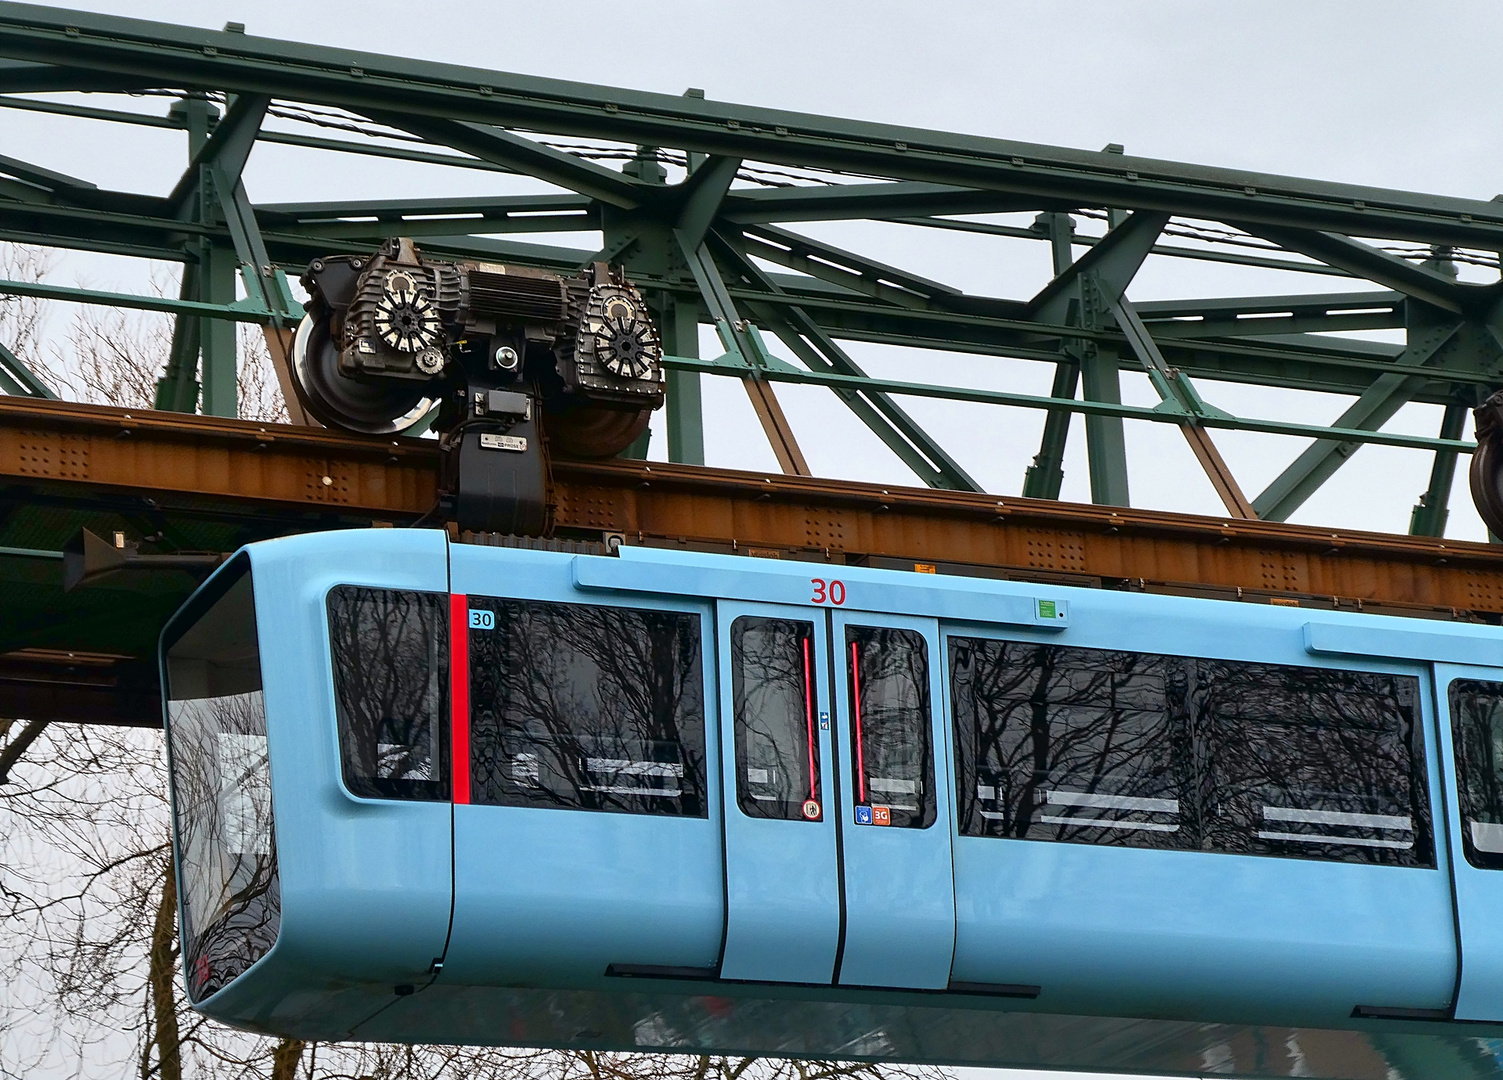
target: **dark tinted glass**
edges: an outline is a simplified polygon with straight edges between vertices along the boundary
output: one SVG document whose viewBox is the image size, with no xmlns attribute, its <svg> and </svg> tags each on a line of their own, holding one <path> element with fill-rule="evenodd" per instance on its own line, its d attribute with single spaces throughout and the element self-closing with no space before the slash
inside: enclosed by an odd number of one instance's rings
<svg viewBox="0 0 1503 1080">
<path fill-rule="evenodd" d="M 214 594 L 200 598 L 197 616 L 168 646 L 165 659 L 167 727 L 183 923 L 184 968 L 190 999 L 197 1003 L 222 988 L 272 948 L 280 926 L 280 898 L 272 814 L 271 787 L 260 662 L 249 564 L 243 558 L 241 575 L 218 579 Z"/>
<path fill-rule="evenodd" d="M 1222 661 L 954 637 L 950 646 L 960 829 L 969 835 L 1291 856 L 1410 866 L 1434 865 L 1416 677 L 1411 676 Z"/>
<path fill-rule="evenodd" d="M 730 639 L 738 805 L 748 816 L 790 820 L 819 820 L 822 814 L 819 767 L 819 750 L 813 700 L 813 627 L 811 623 L 759 617 L 740 617 L 732 623 Z"/>
<path fill-rule="evenodd" d="M 1418 704 L 1418 679 L 1412 676 L 1201 660 L 1185 662 L 1203 780 L 1195 803 L 1201 844 L 1208 850 L 1286 855 L 1410 866 L 1432 865 L 1427 785 Z"/>
<path fill-rule="evenodd" d="M 447 594 L 340 586 L 331 590 L 327 600 L 338 724 L 344 782 L 351 793 L 364 797 L 442 800 L 449 798 L 448 741 L 448 645 Z"/>
<path fill-rule="evenodd" d="M 963 834 L 1155 847 L 1183 847 L 1190 838 L 1182 832 L 1180 796 L 1181 769 L 1175 763 L 1187 748 L 1170 721 L 1168 664 L 1162 657 L 979 639 L 951 639 L 952 696 L 957 738 L 960 826 Z"/>
<path fill-rule="evenodd" d="M 856 767 L 856 803 L 871 809 L 873 822 L 899 827 L 926 828 L 935 821 L 936 809 L 927 645 L 921 633 L 906 629 L 847 627 L 846 647 L 852 728 L 852 754 Z"/>
<path fill-rule="evenodd" d="M 1460 807 L 1463 826 L 1463 849 L 1469 862 L 1481 868 L 1503 868 L 1503 683 L 1456 679 L 1451 683 L 1448 695 L 1460 788 Z"/>
<path fill-rule="evenodd" d="M 707 812 L 700 615 L 665 611 L 513 601 L 470 596 L 470 609 L 493 612 L 493 629 L 470 629 L 471 755 L 471 798 L 474 803 L 604 810 L 703 817 Z"/>
</svg>

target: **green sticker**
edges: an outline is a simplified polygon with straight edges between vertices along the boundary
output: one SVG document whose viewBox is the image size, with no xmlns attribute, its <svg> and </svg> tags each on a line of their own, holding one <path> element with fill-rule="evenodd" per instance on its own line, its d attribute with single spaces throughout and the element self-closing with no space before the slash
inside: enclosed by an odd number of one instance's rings
<svg viewBox="0 0 1503 1080">
<path fill-rule="evenodd" d="M 1051 600 L 1037 600 L 1038 616 L 1043 619 L 1055 619 L 1057 616 L 1056 602 Z"/>
</svg>

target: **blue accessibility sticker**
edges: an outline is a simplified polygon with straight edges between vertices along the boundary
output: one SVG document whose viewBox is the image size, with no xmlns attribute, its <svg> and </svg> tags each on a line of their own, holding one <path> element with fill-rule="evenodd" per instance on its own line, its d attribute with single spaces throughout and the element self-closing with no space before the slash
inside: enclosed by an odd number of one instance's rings
<svg viewBox="0 0 1503 1080">
<path fill-rule="evenodd" d="M 855 807 L 855 823 L 859 825 L 870 825 L 873 823 L 872 808 L 869 806 L 859 805 Z"/>
</svg>

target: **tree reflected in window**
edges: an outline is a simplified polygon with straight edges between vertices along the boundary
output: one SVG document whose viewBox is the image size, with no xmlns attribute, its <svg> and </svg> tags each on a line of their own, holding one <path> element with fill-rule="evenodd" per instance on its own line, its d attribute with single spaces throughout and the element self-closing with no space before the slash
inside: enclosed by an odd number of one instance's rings
<svg viewBox="0 0 1503 1080">
<path fill-rule="evenodd" d="M 250 575 L 247 567 L 167 649 L 167 723 L 183 919 L 184 967 L 191 999 L 199 1002 L 234 979 L 270 949 L 280 928 L 280 897 L 275 848 L 265 714 Z"/>
<path fill-rule="evenodd" d="M 819 820 L 822 816 L 817 729 L 814 722 L 812 623 L 747 616 L 733 620 L 730 636 L 738 806 L 749 816 L 787 820 Z"/>
<path fill-rule="evenodd" d="M 890 827 L 928 828 L 938 815 L 935 793 L 927 643 L 921 633 L 906 629 L 848 627 L 846 633 L 848 688 L 852 720 L 852 756 L 856 766 L 856 803 L 867 806 L 886 810 Z"/>
<path fill-rule="evenodd" d="M 494 629 L 470 630 L 471 749 L 471 798 L 476 803 L 589 809 L 702 817 L 707 814 L 703 685 L 699 615 L 666 611 L 499 600 L 470 596 L 470 608 L 494 611 Z"/>
<path fill-rule="evenodd" d="M 448 737 L 448 598 L 446 594 L 340 586 L 331 590 L 327 601 L 343 776 L 346 787 L 354 794 L 367 797 L 442 800 L 449 798 Z"/>
<path fill-rule="evenodd" d="M 1483 868 L 1503 868 L 1503 683 L 1456 679 L 1450 685 L 1448 695 L 1457 765 L 1464 853 L 1470 864 Z"/>
<path fill-rule="evenodd" d="M 1412 866 L 1434 865 L 1416 678 L 1412 676 L 1200 659 L 983 639 L 951 638 L 950 652 L 961 832 L 965 835 L 1289 856 Z"/>
</svg>

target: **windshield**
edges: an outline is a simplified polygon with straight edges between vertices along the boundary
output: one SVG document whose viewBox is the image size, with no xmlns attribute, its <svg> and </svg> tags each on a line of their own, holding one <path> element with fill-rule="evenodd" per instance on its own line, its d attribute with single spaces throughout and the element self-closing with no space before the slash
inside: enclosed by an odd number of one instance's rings
<svg viewBox="0 0 1503 1080">
<path fill-rule="evenodd" d="M 261 671 L 249 560 L 243 555 L 173 620 L 164 639 L 166 715 L 181 903 L 184 968 L 190 999 L 197 1003 L 224 986 L 267 953 L 276 939 L 280 920 L 280 901 L 272 817 L 271 789 Z"/>
</svg>

